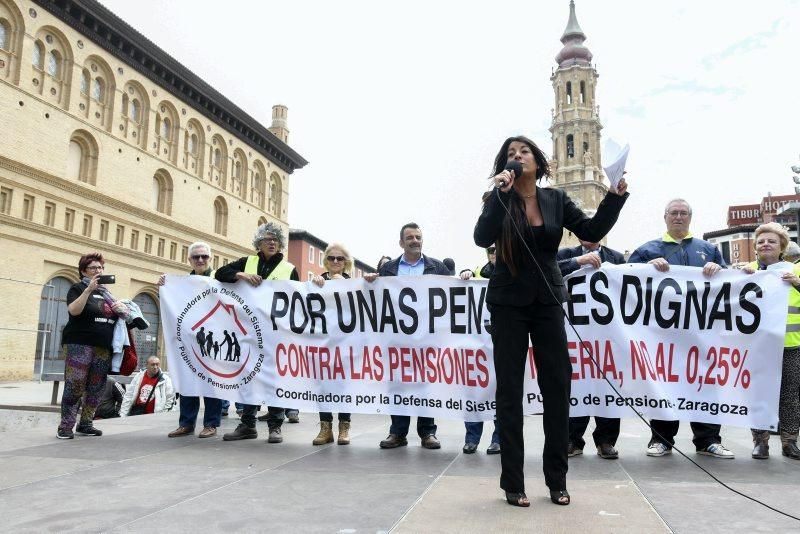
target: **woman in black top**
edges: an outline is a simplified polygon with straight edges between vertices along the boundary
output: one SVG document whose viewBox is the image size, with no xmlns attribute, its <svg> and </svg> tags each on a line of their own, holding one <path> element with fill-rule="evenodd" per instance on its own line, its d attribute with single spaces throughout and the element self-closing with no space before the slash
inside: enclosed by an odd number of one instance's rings
<svg viewBox="0 0 800 534">
<path fill-rule="evenodd" d="M 517 506 L 530 506 L 525 494 L 523 468 L 524 455 L 522 395 L 529 338 L 534 349 L 538 383 L 543 397 L 545 439 L 543 457 L 543 471 L 553 504 L 567 505 L 570 501 L 566 486 L 570 382 L 572 370 L 567 351 L 562 304 L 565 298 L 564 284 L 556 260 L 556 253 L 565 228 L 586 241 L 599 242 L 613 226 L 627 197 L 625 180 L 619 183 L 617 190 L 610 190 L 590 220 L 561 189 L 537 187 L 537 181 L 549 174 L 549 167 L 543 152 L 530 140 L 519 135 L 505 140 L 495 159 L 492 189 L 484 195 L 483 209 L 474 230 L 474 241 L 480 248 L 496 244 L 497 259 L 488 286 L 486 301 L 491 314 L 496 387 L 497 420 L 500 431 L 502 473 L 500 483 L 509 504 Z M 521 177 L 504 168 L 513 160 L 522 166 Z"/>
<path fill-rule="evenodd" d="M 349 279 L 353 268 L 353 262 L 351 254 L 342 244 L 332 243 L 325 249 L 323 264 L 327 271 L 320 276 L 316 275 L 311 280 L 321 288 L 326 280 Z M 331 412 L 320 412 L 320 432 L 312 442 L 313 445 L 322 445 L 334 442 L 332 426 L 333 417 Z M 346 445 L 350 443 L 349 433 L 351 418 L 350 413 L 341 413 L 337 414 L 339 423 L 337 444 Z"/>
<path fill-rule="evenodd" d="M 80 420 L 76 432 L 87 435 L 100 436 L 103 432 L 93 427 L 92 420 L 102 392 L 110 366 L 113 334 L 118 315 L 126 315 L 128 311 L 125 305 L 114 300 L 106 288 L 98 283 L 99 276 L 103 274 L 104 260 L 100 253 L 94 252 L 82 256 L 79 261 L 78 270 L 82 280 L 70 287 L 67 296 L 69 318 L 62 334 L 62 351 L 65 361 L 65 384 L 61 407 L 61 420 L 57 433 L 58 439 L 74 439 L 73 427 L 76 423 L 78 402 L 84 397 Z"/>
</svg>

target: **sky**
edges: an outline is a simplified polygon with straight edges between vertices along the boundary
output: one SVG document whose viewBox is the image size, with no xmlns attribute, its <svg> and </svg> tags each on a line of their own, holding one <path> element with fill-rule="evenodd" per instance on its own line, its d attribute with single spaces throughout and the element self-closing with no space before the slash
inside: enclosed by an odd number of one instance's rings
<svg viewBox="0 0 800 534">
<path fill-rule="evenodd" d="M 569 14 L 568 0 L 351 1 L 191 0 L 155 1 L 101 0 L 103 4 L 267 127 L 274 103 L 288 106 L 289 144 L 311 163 L 290 176 L 288 222 L 329 242 L 343 242 L 356 257 L 373 266 L 381 255 L 399 256 L 399 228 L 411 220 L 423 227 L 424 253 L 438 258 L 453 257 L 458 269 L 484 264 L 486 256 L 471 240 L 494 157 L 506 137 L 521 134 L 531 137 L 549 156 L 553 151 L 549 129 L 554 98 L 550 77 Z M 794 193 L 790 166 L 800 164 L 800 60 L 800 0 L 773 0 L 756 4 L 739 0 L 644 2 L 637 0 L 576 0 L 576 12 L 599 75 L 596 98 L 603 126 L 602 135 L 632 146 L 627 165 L 630 197 L 607 243 L 622 252 L 663 234 L 663 207 L 670 198 L 683 197 L 693 205 L 693 234 L 725 228 L 728 205 L 758 203 L 763 196 Z"/>
</svg>

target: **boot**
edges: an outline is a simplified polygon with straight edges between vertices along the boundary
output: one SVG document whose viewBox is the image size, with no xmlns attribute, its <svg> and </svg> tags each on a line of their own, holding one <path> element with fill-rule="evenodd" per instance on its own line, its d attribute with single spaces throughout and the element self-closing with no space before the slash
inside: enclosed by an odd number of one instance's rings
<svg viewBox="0 0 800 534">
<path fill-rule="evenodd" d="M 785 456 L 796 460 L 800 460 L 800 449 L 798 449 L 797 444 L 798 433 L 791 434 L 787 432 L 781 431 L 782 453 Z"/>
<path fill-rule="evenodd" d="M 350 421 L 339 421 L 338 432 L 338 436 L 337 445 L 348 445 L 350 442 L 349 432 L 350 428 Z"/>
<path fill-rule="evenodd" d="M 755 459 L 767 459 L 769 456 L 769 447 L 768 443 L 770 433 L 766 430 L 759 430 L 751 429 L 754 446 L 751 456 Z"/>
<path fill-rule="evenodd" d="M 332 422 L 322 421 L 320 423 L 320 430 L 318 435 L 312 442 L 313 445 L 323 445 L 334 441 L 332 429 Z"/>
</svg>

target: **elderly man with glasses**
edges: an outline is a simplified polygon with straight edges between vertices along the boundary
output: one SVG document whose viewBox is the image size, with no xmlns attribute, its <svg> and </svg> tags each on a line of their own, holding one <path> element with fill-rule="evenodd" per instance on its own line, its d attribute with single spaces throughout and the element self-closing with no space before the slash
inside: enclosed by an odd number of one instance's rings
<svg viewBox="0 0 800 534">
<path fill-rule="evenodd" d="M 706 276 L 712 276 L 726 266 L 721 254 L 714 244 L 692 236 L 689 229 L 692 217 L 692 210 L 688 202 L 682 199 L 672 199 L 666 206 L 664 216 L 667 231 L 661 238 L 650 241 L 642 245 L 633 252 L 629 258 L 629 263 L 647 263 L 653 265 L 660 273 L 666 273 L 671 265 L 679 265 L 699 267 Z M 733 459 L 735 454 L 721 444 L 720 424 L 690 422 L 694 434 L 693 441 L 698 454 L 727 459 Z M 647 456 L 663 456 L 671 453 L 674 440 L 679 428 L 679 421 L 651 420 L 652 435 L 647 450 Z"/>
<path fill-rule="evenodd" d="M 179 402 L 179 427 L 167 435 L 171 438 L 193 435 L 200 404 L 200 398 L 196 396 L 189 396 L 181 395 Z M 205 242 L 195 242 L 188 247 L 188 261 L 192 268 L 188 275 L 214 277 L 214 270 L 210 267 L 211 255 L 211 247 Z M 221 412 L 222 400 L 211 397 L 203 397 L 204 403 L 203 430 L 199 433 L 198 438 L 207 438 L 216 436 L 218 428 L 221 424 Z M 206 357 L 205 340 L 205 334 L 202 328 L 197 335 L 197 339 L 202 356 Z M 157 282 L 159 286 L 165 285 L 166 277 L 163 273 Z"/>
<path fill-rule="evenodd" d="M 256 287 L 266 280 L 290 280 L 299 281 L 299 276 L 294 265 L 286 261 L 281 251 L 286 246 L 283 230 L 277 225 L 270 222 L 258 227 L 253 239 L 253 245 L 258 254 L 243 257 L 218 269 L 215 274 L 216 280 L 226 283 L 232 283 L 242 280 Z M 223 441 L 229 441 L 257 438 L 256 422 L 259 405 L 244 404 L 240 423 L 234 431 L 223 435 Z M 279 443 L 283 441 L 281 430 L 286 408 L 268 407 L 267 421 L 269 430 L 268 443 Z"/>
</svg>

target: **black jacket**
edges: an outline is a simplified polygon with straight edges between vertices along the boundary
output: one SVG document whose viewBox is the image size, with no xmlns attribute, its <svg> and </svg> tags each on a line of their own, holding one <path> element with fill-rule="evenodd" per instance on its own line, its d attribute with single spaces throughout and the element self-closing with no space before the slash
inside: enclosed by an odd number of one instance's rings
<svg viewBox="0 0 800 534">
<path fill-rule="evenodd" d="M 423 254 L 424 268 L 424 275 L 435 274 L 448 276 L 450 275 L 450 271 L 441 261 Z M 379 276 L 397 276 L 400 260 L 402 256 L 386 262 L 379 271 Z"/>
<path fill-rule="evenodd" d="M 514 306 L 525 306 L 537 301 L 544 304 L 559 304 L 566 298 L 563 279 L 556 260 L 556 254 L 565 228 L 583 240 L 595 242 L 600 241 L 613 226 L 629 194 L 619 196 L 609 192 L 598 207 L 596 214 L 590 219 L 578 208 L 563 190 L 554 188 L 537 188 L 537 198 L 544 224 L 544 231 L 540 240 L 535 242 L 532 251 L 556 297 L 554 301 L 538 269 L 523 246 L 516 276 L 513 275 L 498 253 L 494 271 L 489 281 L 486 299 L 487 304 Z M 500 200 L 507 206 L 515 193 L 514 189 L 505 193 L 492 191 L 475 226 L 474 241 L 477 246 L 487 248 L 500 240 L 503 222 L 507 214 Z M 524 235 L 531 232 L 528 228 L 520 228 Z"/>
<path fill-rule="evenodd" d="M 575 247 L 567 247 L 559 249 L 556 257 L 561 274 L 565 276 L 575 271 L 580 267 L 577 263 L 576 258 L 584 254 L 582 244 Z M 602 262 L 608 262 L 614 264 L 624 264 L 625 260 L 623 254 L 619 252 L 604 246 L 600 246 L 596 251 L 600 256 Z"/>
</svg>

